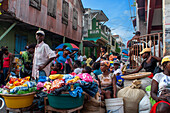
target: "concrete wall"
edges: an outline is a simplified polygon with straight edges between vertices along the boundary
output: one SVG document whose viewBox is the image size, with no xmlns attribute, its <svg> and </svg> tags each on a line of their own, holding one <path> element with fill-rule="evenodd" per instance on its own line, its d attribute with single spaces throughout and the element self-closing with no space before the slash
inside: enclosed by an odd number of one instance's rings
<svg viewBox="0 0 170 113">
<path fill-rule="evenodd" d="M 16 34 L 23 36 L 26 36 L 27 38 L 27 45 L 34 43 L 36 44 L 35 33 L 33 30 L 32 32 L 25 30 L 21 29 L 20 27 L 16 25 L 1 41 L 0 39 L 0 47 L 3 46 L 8 46 L 9 51 L 13 53 L 14 53 L 15 46 L 16 42 L 15 44 L 16 36 Z M 0 35 L 2 35 L 5 31 L 6 30 L 8 29 L 11 24 L 9 23 L 0 22 L 0 27 L 1 25 L 0 30 Z M 48 36 L 46 36 L 45 39 L 45 43 L 47 43 L 50 47 L 52 46 L 52 42 L 50 37 Z"/>
</svg>

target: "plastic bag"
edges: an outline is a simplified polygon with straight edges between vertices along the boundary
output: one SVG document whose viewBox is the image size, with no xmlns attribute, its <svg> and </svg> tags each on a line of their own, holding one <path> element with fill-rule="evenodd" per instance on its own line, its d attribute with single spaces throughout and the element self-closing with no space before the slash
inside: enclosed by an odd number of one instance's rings
<svg viewBox="0 0 170 113">
<path fill-rule="evenodd" d="M 139 113 L 149 113 L 151 109 L 151 104 L 149 98 L 149 97 L 146 93 L 145 95 L 142 99 L 139 104 Z"/>
</svg>

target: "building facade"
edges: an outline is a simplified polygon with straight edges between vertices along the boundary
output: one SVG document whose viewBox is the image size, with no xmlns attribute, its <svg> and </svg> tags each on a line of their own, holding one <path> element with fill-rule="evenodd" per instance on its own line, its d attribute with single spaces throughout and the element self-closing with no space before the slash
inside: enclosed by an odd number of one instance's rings
<svg viewBox="0 0 170 113">
<path fill-rule="evenodd" d="M 2 0 L 2 11 L 2 15 L 0 15 L 0 25 L 2 26 L 0 29 L 0 35 L 1 33 L 0 41 L 0 45 L 5 45 L 9 46 L 9 50 L 12 52 L 24 50 L 24 46 L 29 44 L 32 43 L 36 43 L 35 36 L 35 32 L 40 28 L 45 31 L 46 37 L 45 42 L 49 44 L 54 50 L 56 46 L 64 42 L 73 43 L 77 44 L 78 46 L 82 38 L 82 20 L 84 8 L 83 7 L 81 0 L 25 0 Z"/>
<path fill-rule="evenodd" d="M 99 56 L 100 52 L 100 47 L 104 46 L 107 47 L 107 51 L 110 51 L 111 48 L 110 43 L 111 36 L 111 32 L 110 28 L 109 28 L 105 25 L 103 24 L 109 20 L 102 10 L 95 10 L 88 8 L 85 9 L 84 18 L 83 35 L 83 40 L 87 40 L 94 43 L 95 44 L 97 45 L 93 47 L 84 47 L 84 54 L 87 54 L 85 55 L 90 56 L 90 54 L 94 54 L 97 58 Z"/>
</svg>

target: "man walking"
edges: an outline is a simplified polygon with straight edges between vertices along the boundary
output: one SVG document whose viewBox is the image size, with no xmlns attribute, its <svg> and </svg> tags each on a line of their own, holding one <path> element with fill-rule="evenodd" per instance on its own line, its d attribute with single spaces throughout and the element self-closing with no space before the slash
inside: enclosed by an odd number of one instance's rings
<svg viewBox="0 0 170 113">
<path fill-rule="evenodd" d="M 36 32 L 36 36 L 37 44 L 35 48 L 33 63 L 32 76 L 35 79 L 40 77 L 38 76 L 49 76 L 50 72 L 50 63 L 56 56 L 54 51 L 52 51 L 48 45 L 44 43 L 45 33 L 43 31 L 39 30 Z"/>
</svg>

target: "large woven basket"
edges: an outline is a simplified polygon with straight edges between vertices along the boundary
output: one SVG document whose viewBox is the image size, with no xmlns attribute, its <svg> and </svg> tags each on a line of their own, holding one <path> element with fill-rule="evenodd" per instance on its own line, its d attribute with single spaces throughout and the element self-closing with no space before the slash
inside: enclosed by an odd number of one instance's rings
<svg viewBox="0 0 170 113">
<path fill-rule="evenodd" d="M 138 79 L 147 77 L 152 74 L 150 73 L 152 72 L 139 72 L 141 73 L 136 73 L 127 75 L 125 76 L 121 76 L 121 78 L 128 80 Z"/>
<path fill-rule="evenodd" d="M 10 108 L 24 108 L 29 106 L 33 104 L 32 103 L 34 98 L 35 92 L 31 92 L 33 93 L 23 94 L 19 94 L 21 95 L 15 94 L 1 94 L 5 101 L 7 107 Z"/>
</svg>

